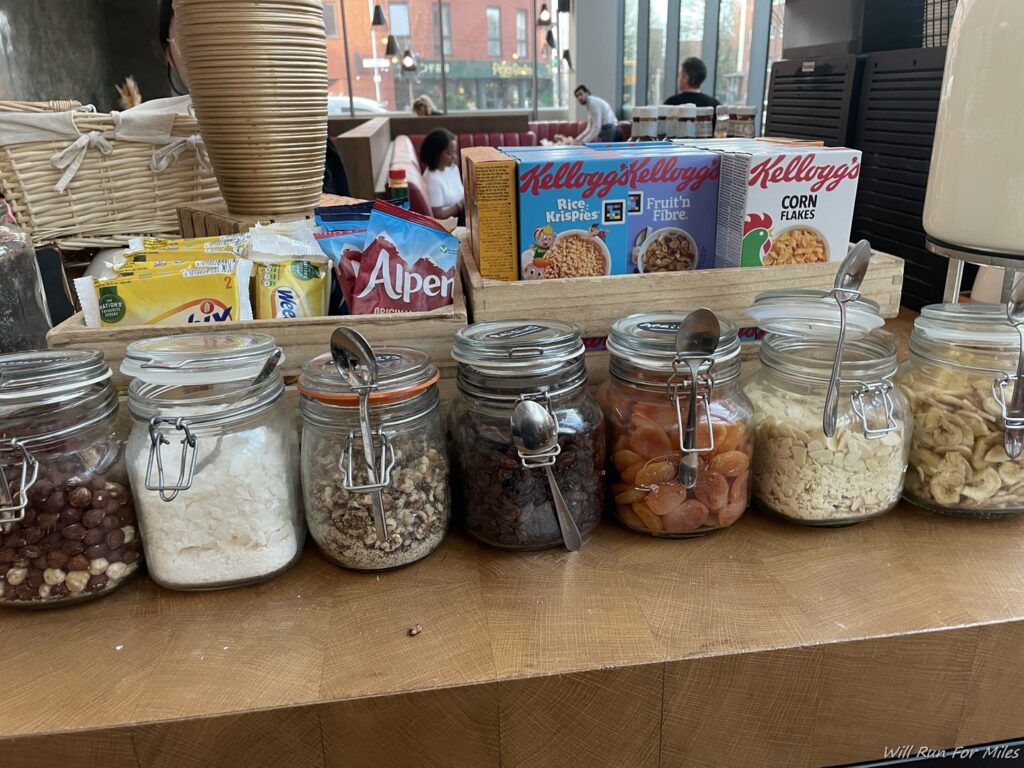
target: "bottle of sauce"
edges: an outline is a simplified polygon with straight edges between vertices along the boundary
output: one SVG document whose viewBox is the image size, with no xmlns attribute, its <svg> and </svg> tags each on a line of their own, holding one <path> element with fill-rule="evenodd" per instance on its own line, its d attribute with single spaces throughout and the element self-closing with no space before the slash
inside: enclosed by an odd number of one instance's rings
<svg viewBox="0 0 1024 768">
<path fill-rule="evenodd" d="M 752 106 L 744 106 L 740 105 L 733 108 L 733 112 L 730 118 L 731 134 L 736 137 L 752 139 L 755 135 L 755 124 L 756 108 Z"/>
<path fill-rule="evenodd" d="M 715 109 L 712 107 L 697 107 L 696 112 L 696 126 L 697 138 L 712 138 L 714 134 L 714 125 Z"/>
<path fill-rule="evenodd" d="M 731 135 L 730 126 L 730 107 L 727 105 L 718 105 L 716 108 L 716 116 L 714 138 L 726 138 Z"/>
<path fill-rule="evenodd" d="M 390 169 L 388 175 L 388 201 L 396 204 L 409 199 L 409 190 L 405 170 L 403 169 Z"/>
<path fill-rule="evenodd" d="M 665 140 L 668 136 L 668 123 L 671 107 L 667 105 L 659 105 L 655 107 L 656 112 L 657 126 L 656 132 L 658 140 Z"/>
<path fill-rule="evenodd" d="M 696 124 L 697 114 L 697 107 L 692 104 L 686 104 L 679 107 L 680 113 L 681 131 L 680 138 L 693 139 L 697 137 L 697 128 Z"/>
</svg>

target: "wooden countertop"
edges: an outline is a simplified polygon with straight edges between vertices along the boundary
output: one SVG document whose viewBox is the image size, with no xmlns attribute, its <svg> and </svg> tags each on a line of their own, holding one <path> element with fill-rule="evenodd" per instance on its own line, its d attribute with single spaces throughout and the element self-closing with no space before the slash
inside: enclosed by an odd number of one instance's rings
<svg viewBox="0 0 1024 768">
<path fill-rule="evenodd" d="M 783 524 L 752 510 L 732 528 L 701 539 L 670 541 L 643 537 L 605 521 L 581 552 L 510 553 L 483 548 L 455 531 L 425 560 L 394 572 L 362 575 L 333 567 L 309 544 L 297 566 L 271 582 L 223 592 L 177 593 L 160 589 L 145 577 L 94 603 L 43 612 L 0 610 L 0 766 L 127 766 L 470 766 L 813 766 L 882 758 L 886 745 L 948 746 L 1024 736 L 1024 518 L 974 522 L 932 515 L 902 506 L 888 516 L 843 529 L 815 529 Z"/>
</svg>

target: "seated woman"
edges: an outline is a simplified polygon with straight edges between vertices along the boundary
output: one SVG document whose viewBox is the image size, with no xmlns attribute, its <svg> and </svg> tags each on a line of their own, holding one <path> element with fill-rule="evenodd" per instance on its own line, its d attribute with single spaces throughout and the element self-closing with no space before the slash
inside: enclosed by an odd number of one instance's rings
<svg viewBox="0 0 1024 768">
<path fill-rule="evenodd" d="M 412 105 L 412 110 L 415 115 L 420 116 L 438 116 L 442 114 L 437 108 L 435 104 L 428 95 L 424 94 L 415 99 Z"/>
<path fill-rule="evenodd" d="M 426 136 L 420 148 L 420 161 L 427 169 L 423 176 L 426 196 L 434 217 L 440 219 L 458 217 L 460 226 L 465 223 L 464 210 L 465 193 L 458 165 L 458 156 L 456 136 L 446 129 L 436 129 Z"/>
</svg>

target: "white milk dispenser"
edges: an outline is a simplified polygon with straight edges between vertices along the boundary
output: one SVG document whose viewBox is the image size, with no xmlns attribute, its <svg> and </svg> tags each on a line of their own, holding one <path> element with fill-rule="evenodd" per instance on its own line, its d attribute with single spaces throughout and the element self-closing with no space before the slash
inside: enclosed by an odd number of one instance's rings
<svg viewBox="0 0 1024 768">
<path fill-rule="evenodd" d="M 950 258 L 945 301 L 957 301 L 964 262 L 1004 268 L 1003 301 L 1010 290 L 1016 270 L 1024 270 L 1024 67 L 1021 62 L 1021 51 L 1024 47 L 1024 0 L 960 0 L 950 30 L 948 48 L 923 218 L 929 250 Z"/>
</svg>

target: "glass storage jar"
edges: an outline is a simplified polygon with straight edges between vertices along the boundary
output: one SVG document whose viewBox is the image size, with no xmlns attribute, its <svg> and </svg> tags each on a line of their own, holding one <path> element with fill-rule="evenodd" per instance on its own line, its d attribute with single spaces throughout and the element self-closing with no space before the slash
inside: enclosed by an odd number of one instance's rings
<svg viewBox="0 0 1024 768">
<path fill-rule="evenodd" d="M 761 367 L 745 388 L 755 406 L 753 482 L 753 496 L 761 508 L 793 522 L 819 526 L 840 526 L 854 523 L 889 512 L 899 501 L 905 476 L 910 437 L 908 403 L 892 383 L 897 369 L 896 348 L 890 338 L 874 332 L 884 324 L 873 301 L 857 300 L 847 304 L 848 325 L 842 360 L 836 426 L 832 437 L 826 437 L 823 427 L 825 403 L 838 341 L 839 309 L 831 294 L 813 291 L 771 292 L 758 297 L 749 313 L 766 332 L 760 350 Z"/>
<path fill-rule="evenodd" d="M 749 500 L 750 433 L 751 405 L 738 383 L 740 360 L 736 325 L 722 319 L 717 350 L 698 369 L 696 446 L 698 465 L 696 485 L 689 489 L 680 480 L 680 462 L 684 454 L 686 421 L 692 388 L 690 373 L 676 349 L 676 334 L 687 312 L 633 314 L 614 321 L 609 335 L 610 379 L 599 388 L 598 397 L 609 423 L 609 471 L 616 518 L 632 530 L 660 537 L 692 537 L 732 525 L 746 510 Z"/>
<path fill-rule="evenodd" d="M 303 421 L 302 460 L 302 483 L 309 531 L 325 556 L 338 565 L 355 570 L 382 570 L 410 564 L 432 553 L 442 541 L 450 521 L 449 471 L 445 435 L 439 410 L 438 371 L 427 354 L 419 350 L 402 347 L 380 347 L 373 350 L 377 369 L 374 386 L 367 394 L 375 477 L 371 479 L 367 470 L 362 434 L 358 391 L 339 370 L 330 354 L 321 355 L 305 365 L 299 383 Z M 385 535 L 378 535 L 375 505 L 379 502 L 384 515 Z"/>
<path fill-rule="evenodd" d="M 1008 410 L 1018 364 L 1020 337 L 1007 320 L 1005 306 L 992 304 L 944 304 L 925 307 L 915 322 L 910 342 L 910 355 L 897 376 L 898 385 L 909 401 L 915 424 L 904 496 L 909 501 L 928 510 L 962 517 L 991 518 L 1024 512 L 1024 458 L 1010 458 L 1005 449 L 1006 437 L 1017 438 L 1024 427 L 1021 415 Z"/>
<path fill-rule="evenodd" d="M 105 595 L 120 586 L 142 563 L 133 502 L 128 488 L 122 440 L 115 430 L 118 401 L 110 382 L 111 373 L 99 351 L 40 351 L 0 356 L 0 605 L 46 608 Z"/>
<path fill-rule="evenodd" d="M 588 390 L 583 345 L 577 325 L 551 321 L 497 321 L 472 325 L 457 332 L 452 356 L 459 362 L 458 381 L 460 396 L 452 411 L 452 430 L 460 475 L 461 512 L 465 529 L 475 539 L 496 547 L 520 550 L 549 548 L 561 545 L 563 541 L 545 471 L 524 460 L 513 443 L 510 417 L 521 400 L 534 400 L 544 405 L 557 421 L 557 451 L 552 464 L 553 476 L 581 535 L 586 536 L 597 526 L 602 512 L 604 492 L 605 433 L 602 412 Z"/>
<path fill-rule="evenodd" d="M 176 590 L 206 590 L 238 586 L 268 579 L 293 565 L 301 550 L 305 532 L 299 504 L 298 433 L 296 421 L 285 405 L 283 380 L 278 364 L 283 357 L 272 336 L 255 333 L 226 332 L 185 334 L 140 340 L 129 345 L 120 371 L 133 379 L 129 389 L 129 409 L 134 424 L 126 453 L 150 574 L 159 585 Z"/>
</svg>

